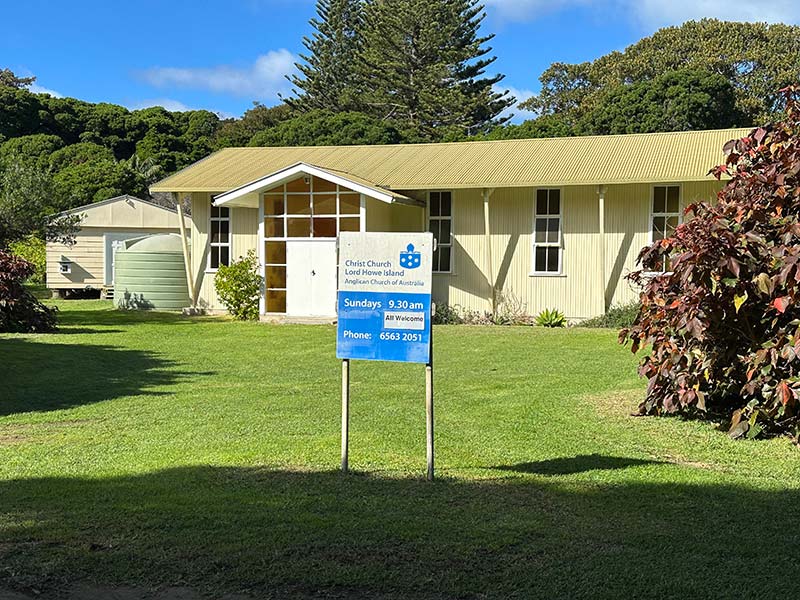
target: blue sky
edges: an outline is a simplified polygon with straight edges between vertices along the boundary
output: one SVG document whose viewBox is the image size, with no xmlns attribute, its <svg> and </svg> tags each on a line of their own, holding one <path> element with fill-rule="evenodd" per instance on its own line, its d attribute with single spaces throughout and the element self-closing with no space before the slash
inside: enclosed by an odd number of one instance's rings
<svg viewBox="0 0 800 600">
<path fill-rule="evenodd" d="M 0 68 L 9 67 L 20 75 L 37 75 L 37 90 L 98 102 L 114 102 L 134 109 L 160 104 L 169 109 L 205 108 L 227 116 L 240 116 L 256 99 L 270 106 L 278 102 L 277 94 L 290 91 L 285 77 L 303 49 L 302 38 L 310 33 L 308 22 L 315 9 L 313 0 L 139 0 L 127 3 L 105 0 L 75 0 L 71 2 L 28 0 L 21 2 L 3 2 L 4 21 L 15 24 L 0 37 Z M 623 48 L 663 26 L 703 17 L 731 18 L 733 10 L 740 20 L 800 23 L 800 2 L 794 0 L 633 0 L 485 0 L 487 16 L 483 32 L 497 34 L 491 44 L 497 57 L 493 69 L 507 76 L 501 84 L 521 100 L 538 90 L 538 76 L 553 61 L 575 62 L 591 60 L 610 51 Z M 517 121 L 529 116 L 517 111 Z"/>
</svg>

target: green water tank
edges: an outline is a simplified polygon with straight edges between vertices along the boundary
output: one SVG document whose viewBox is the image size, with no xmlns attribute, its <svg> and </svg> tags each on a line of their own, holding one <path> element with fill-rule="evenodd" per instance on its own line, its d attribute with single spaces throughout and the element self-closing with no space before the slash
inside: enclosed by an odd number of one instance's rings
<svg viewBox="0 0 800 600">
<path fill-rule="evenodd" d="M 190 305 L 185 266 L 180 236 L 176 234 L 157 234 L 125 241 L 115 254 L 114 293 L 114 302 L 117 307 L 127 309 L 179 310 Z"/>
</svg>

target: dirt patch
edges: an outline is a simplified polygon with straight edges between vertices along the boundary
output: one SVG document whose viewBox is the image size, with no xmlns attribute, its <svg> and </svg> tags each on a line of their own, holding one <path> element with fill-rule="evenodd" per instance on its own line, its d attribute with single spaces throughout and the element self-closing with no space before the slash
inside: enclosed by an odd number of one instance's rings
<svg viewBox="0 0 800 600">
<path fill-rule="evenodd" d="M 20 434 L 10 434 L 0 433 L 0 446 L 5 445 L 11 445 L 23 443 L 29 438 Z"/>
<path fill-rule="evenodd" d="M 80 426 L 94 421 L 89 419 L 57 421 L 34 423 L 12 424 L 4 426 L 0 425 L 0 445 L 10 445 L 19 444 L 32 441 L 34 435 L 41 432 L 47 432 L 60 429 Z"/>
<path fill-rule="evenodd" d="M 673 464 L 682 466 L 719 472 L 725 472 L 730 470 L 720 465 L 699 461 L 695 461 L 684 458 L 685 457 L 665 455 L 664 459 Z"/>
<path fill-rule="evenodd" d="M 631 417 L 632 413 L 636 412 L 640 401 L 644 396 L 644 390 L 635 389 L 633 390 L 615 391 L 602 394 L 593 394 L 585 397 L 584 401 L 589 404 L 602 416 L 625 417 Z"/>
</svg>

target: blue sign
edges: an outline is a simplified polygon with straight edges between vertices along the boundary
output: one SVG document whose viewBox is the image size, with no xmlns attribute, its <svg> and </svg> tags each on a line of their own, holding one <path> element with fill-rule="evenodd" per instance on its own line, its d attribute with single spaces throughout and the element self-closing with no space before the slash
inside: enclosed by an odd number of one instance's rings
<svg viewBox="0 0 800 600">
<path fill-rule="evenodd" d="M 431 261 L 433 240 L 431 233 L 341 233 L 339 247 L 339 274 L 337 348 L 337 358 L 352 359 L 429 363 L 431 340 Z"/>
</svg>

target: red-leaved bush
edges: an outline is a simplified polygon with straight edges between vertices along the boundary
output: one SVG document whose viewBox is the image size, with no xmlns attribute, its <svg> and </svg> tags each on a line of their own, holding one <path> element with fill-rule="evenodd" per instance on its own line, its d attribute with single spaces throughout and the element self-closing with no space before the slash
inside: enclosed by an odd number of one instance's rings
<svg viewBox="0 0 800 600">
<path fill-rule="evenodd" d="M 34 273 L 35 269 L 33 264 L 8 252 L 0 251 L 0 332 L 29 333 L 47 332 L 56 330 L 56 310 L 45 306 L 23 285 L 24 281 Z"/>
<path fill-rule="evenodd" d="M 730 176 L 730 180 L 719 193 L 717 204 L 699 202 L 686 207 L 686 222 L 678 226 L 672 236 L 643 249 L 638 258 L 642 270 L 629 274 L 630 281 L 642 287 L 640 312 L 633 326 L 620 332 L 620 342 L 630 342 L 634 353 L 648 346 L 650 351 L 640 362 L 639 373 L 650 381 L 639 409 L 642 414 L 684 413 L 696 415 L 723 414 L 731 420 L 731 436 L 755 436 L 788 432 L 796 437 L 800 428 L 800 156 L 800 85 L 783 89 L 787 104 L 785 120 L 753 130 L 747 137 L 726 144 L 726 164 L 711 170 L 716 177 Z M 651 276 L 668 256 L 671 272 Z"/>
</svg>

